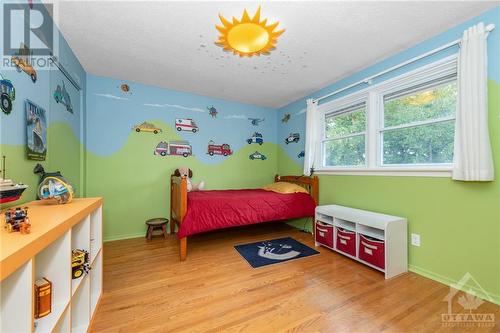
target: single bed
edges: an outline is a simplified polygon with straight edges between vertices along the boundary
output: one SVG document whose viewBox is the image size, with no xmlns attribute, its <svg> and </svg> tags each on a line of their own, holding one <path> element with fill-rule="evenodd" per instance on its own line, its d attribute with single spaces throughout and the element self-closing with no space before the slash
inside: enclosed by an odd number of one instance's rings
<svg viewBox="0 0 500 333">
<path fill-rule="evenodd" d="M 222 190 L 212 190 L 187 192 L 187 178 L 171 175 L 170 209 L 170 227 L 171 233 L 175 233 L 175 225 L 178 229 L 178 237 L 180 241 L 180 261 L 185 260 L 187 255 L 187 237 L 196 234 L 209 231 L 238 226 L 275 221 L 314 216 L 314 209 L 318 202 L 319 190 L 318 177 L 294 176 L 275 176 L 275 182 L 287 182 L 296 184 L 307 189 L 308 193 L 299 193 L 283 194 L 260 189 Z"/>
</svg>

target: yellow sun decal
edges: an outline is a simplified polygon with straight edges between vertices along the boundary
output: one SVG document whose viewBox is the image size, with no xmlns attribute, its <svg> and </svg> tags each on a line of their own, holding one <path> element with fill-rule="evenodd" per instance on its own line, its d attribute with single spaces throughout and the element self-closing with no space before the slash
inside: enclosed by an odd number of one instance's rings
<svg viewBox="0 0 500 333">
<path fill-rule="evenodd" d="M 222 47 L 226 51 L 232 52 L 236 55 L 237 54 L 241 57 L 246 56 L 250 57 L 255 55 L 259 56 L 262 54 L 269 55 L 270 51 L 274 50 L 278 38 L 285 30 L 275 30 L 279 23 L 277 22 L 267 25 L 267 19 L 260 20 L 260 5 L 252 19 L 245 8 L 241 19 L 237 20 L 234 16 L 231 23 L 220 14 L 218 14 L 223 26 L 216 25 L 216 28 L 220 33 L 219 39 L 215 44 Z"/>
</svg>

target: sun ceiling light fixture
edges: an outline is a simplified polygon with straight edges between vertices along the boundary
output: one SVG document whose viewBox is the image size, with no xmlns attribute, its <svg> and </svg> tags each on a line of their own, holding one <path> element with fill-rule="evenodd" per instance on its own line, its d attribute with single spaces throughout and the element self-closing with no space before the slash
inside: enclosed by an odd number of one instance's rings
<svg viewBox="0 0 500 333">
<path fill-rule="evenodd" d="M 235 55 L 251 57 L 255 55 L 260 56 L 261 54 L 265 55 L 269 55 L 271 51 L 275 49 L 278 38 L 285 30 L 276 30 L 279 22 L 266 25 L 268 18 L 261 20 L 260 15 L 260 5 L 252 19 L 245 8 L 243 14 L 240 20 L 234 17 L 231 22 L 226 19 L 220 13 L 219 16 L 223 26 L 216 25 L 215 27 L 220 33 L 219 39 L 215 44 L 223 48 L 224 51 L 233 52 Z"/>
</svg>

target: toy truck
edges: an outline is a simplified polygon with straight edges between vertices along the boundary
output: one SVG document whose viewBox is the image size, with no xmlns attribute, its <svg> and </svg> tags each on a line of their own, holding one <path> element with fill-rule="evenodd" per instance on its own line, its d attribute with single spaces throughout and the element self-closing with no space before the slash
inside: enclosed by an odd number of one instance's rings
<svg viewBox="0 0 500 333">
<path fill-rule="evenodd" d="M 232 151 L 229 144 L 222 144 L 218 145 L 216 144 L 212 141 L 210 141 L 208 145 L 208 149 L 207 153 L 211 156 L 216 155 L 221 155 L 225 156 L 232 155 Z"/>
<path fill-rule="evenodd" d="M 192 148 L 188 141 L 172 141 L 169 143 L 162 141 L 156 147 L 154 151 L 154 155 L 166 156 L 167 155 L 174 155 L 187 157 L 192 155 Z"/>
<path fill-rule="evenodd" d="M 6 114 L 10 114 L 12 110 L 13 101 L 15 100 L 15 89 L 11 81 L 7 79 L 5 79 L 0 73 L 0 97 L 1 107 L 2 111 Z"/>
<path fill-rule="evenodd" d="M 263 143 L 263 138 L 261 133 L 257 132 L 255 132 L 252 136 L 251 138 L 247 139 L 247 143 L 249 144 L 256 143 L 260 145 L 264 144 Z"/>
<path fill-rule="evenodd" d="M 12 232 L 21 232 L 22 234 L 26 234 L 30 233 L 31 226 L 29 221 L 28 214 L 28 207 L 21 208 L 20 206 L 16 208 L 12 208 L 8 209 L 5 213 L 5 227 L 9 233 Z"/>
<path fill-rule="evenodd" d="M 82 277 L 83 273 L 87 273 L 90 269 L 89 262 L 89 254 L 87 251 L 79 249 L 76 249 L 72 250 L 72 279 L 76 279 Z"/>
<path fill-rule="evenodd" d="M 175 127 L 177 131 L 190 131 L 194 133 L 196 133 L 199 129 L 199 128 L 194 120 L 190 118 L 178 118 L 176 119 L 175 120 Z"/>
</svg>

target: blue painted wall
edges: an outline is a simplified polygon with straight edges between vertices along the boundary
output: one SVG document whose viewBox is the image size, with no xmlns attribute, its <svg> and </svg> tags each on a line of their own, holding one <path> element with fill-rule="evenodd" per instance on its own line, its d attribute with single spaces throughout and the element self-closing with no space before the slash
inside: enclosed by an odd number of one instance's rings
<svg viewBox="0 0 500 333">
<path fill-rule="evenodd" d="M 481 15 L 459 25 L 391 57 L 386 59 L 335 83 L 325 87 L 303 98 L 297 100 L 283 107 L 278 110 L 278 140 L 282 147 L 291 158 L 299 164 L 304 163 L 296 155 L 305 147 L 302 139 L 299 145 L 285 145 L 283 140 L 291 132 L 297 132 L 304 136 L 305 122 L 305 115 L 306 99 L 311 98 L 317 98 L 344 87 L 415 57 L 455 40 L 461 37 L 465 29 L 481 21 L 486 24 L 496 23 L 496 29 L 488 36 L 489 79 L 500 82 L 500 6 Z M 451 55 L 457 53 L 458 45 L 409 65 L 388 73 L 373 80 L 372 85 L 402 74 Z M 323 101 L 320 102 L 324 103 L 368 87 L 366 84 L 362 84 Z M 292 116 L 287 123 L 283 123 L 279 120 L 287 113 Z"/>
</svg>

